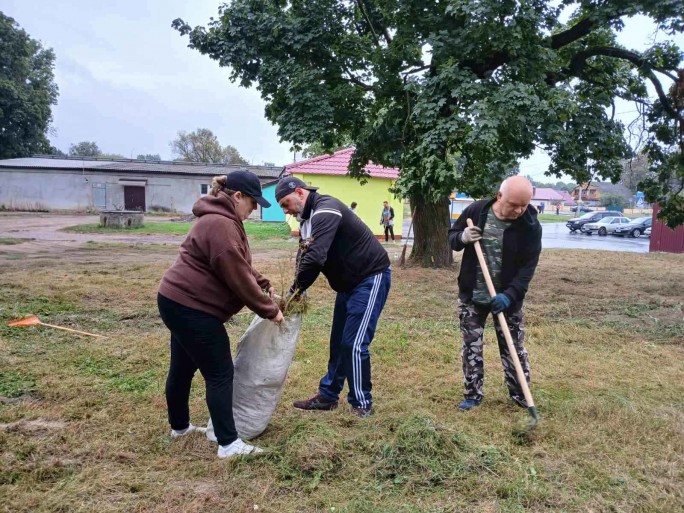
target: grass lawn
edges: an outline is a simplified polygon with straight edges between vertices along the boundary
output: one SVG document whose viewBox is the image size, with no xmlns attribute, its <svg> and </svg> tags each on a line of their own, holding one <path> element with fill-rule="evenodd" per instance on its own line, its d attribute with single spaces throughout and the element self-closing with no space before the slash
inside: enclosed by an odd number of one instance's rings
<svg viewBox="0 0 684 513">
<path fill-rule="evenodd" d="M 0 457 L 0 509 L 15 512 L 79 511 L 118 512 L 421 512 L 678 512 L 684 510 L 684 255 L 544 250 L 526 305 L 527 342 L 532 368 L 532 389 L 542 420 L 530 439 L 514 438 L 511 430 L 527 422 L 527 413 L 508 402 L 492 328 L 485 333 L 486 399 L 481 407 L 465 414 L 455 411 L 461 397 L 460 338 L 455 310 L 456 270 L 393 269 L 392 290 L 372 344 L 375 415 L 365 421 L 352 417 L 344 400 L 335 412 L 307 413 L 290 409 L 291 401 L 313 395 L 325 366 L 334 295 L 322 276 L 314 286 L 295 356 L 281 400 L 267 431 L 255 442 L 270 452 L 254 460 L 219 461 L 215 446 L 199 434 L 171 441 L 166 420 L 164 386 L 168 362 L 168 333 L 158 317 L 154 298 L 160 277 L 176 257 L 177 248 L 94 243 L 74 248 L 66 254 L 28 255 L 19 261 L 0 256 Z M 282 290 L 290 284 L 294 244 L 258 241 L 253 245 L 255 266 Z M 31 313 L 39 315 L 42 321 L 107 335 L 107 339 L 90 339 L 43 327 L 8 328 L 4 321 Z M 208 419 L 201 376 L 196 376 L 190 400 L 192 422 L 200 425 Z M 245 311 L 227 325 L 233 348 L 253 316 Z M 390 247 L 393 262 L 401 248 Z"/>
<path fill-rule="evenodd" d="M 10 238 L 0 237 L 0 245 L 15 245 L 24 243 L 30 241 L 35 240 L 31 238 Z"/>
<path fill-rule="evenodd" d="M 547 223 L 559 222 L 564 223 L 568 221 L 572 216 L 567 216 L 551 214 L 538 214 L 537 218 L 540 222 Z"/>
<path fill-rule="evenodd" d="M 83 224 L 64 228 L 62 231 L 77 233 L 118 234 L 157 235 L 159 234 L 176 235 L 186 235 L 192 224 L 191 222 L 150 222 L 141 227 L 131 228 L 114 228 L 102 227 L 97 224 Z M 266 223 L 246 221 L 244 224 L 248 236 L 253 239 L 288 238 L 290 235 L 290 227 L 285 223 Z"/>
</svg>

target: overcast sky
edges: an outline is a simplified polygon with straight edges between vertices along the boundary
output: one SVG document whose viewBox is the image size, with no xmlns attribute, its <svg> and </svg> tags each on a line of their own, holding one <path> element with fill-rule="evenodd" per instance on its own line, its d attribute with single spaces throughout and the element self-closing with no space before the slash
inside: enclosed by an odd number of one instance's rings
<svg viewBox="0 0 684 513">
<path fill-rule="evenodd" d="M 264 104 L 256 90 L 241 88 L 228 80 L 228 70 L 219 68 L 216 62 L 187 47 L 187 39 L 171 28 L 171 21 L 179 16 L 192 25 L 206 25 L 210 17 L 218 15 L 218 0 L 118 0 L 114 2 L 99 2 L 91 0 L 0 0 L 0 10 L 17 21 L 31 37 L 54 49 L 57 58 L 55 74 L 60 93 L 57 106 L 53 107 L 54 133 L 51 137 L 53 145 L 66 152 L 70 144 L 86 140 L 97 142 L 102 151 L 135 158 L 140 153 L 159 153 L 164 160 L 173 158 L 168 144 L 180 130 L 211 129 L 222 143 L 234 145 L 245 158 L 255 164 L 270 162 L 283 165 L 293 161 L 288 144 L 279 142 L 276 128 L 264 118 Z M 642 19 L 630 20 L 619 41 L 626 46 L 640 50 L 653 39 L 653 27 Z M 541 179 L 549 159 L 537 154 L 521 164 L 521 172 Z M 626 104 L 619 108 L 626 122 L 634 116 L 632 106 Z M 665 40 L 665 34 L 655 34 L 658 41 Z M 684 37 L 679 37 L 677 41 L 684 48 Z"/>
<path fill-rule="evenodd" d="M 208 128 L 216 134 L 222 144 L 234 145 L 246 159 L 256 164 L 270 161 L 282 166 L 292 160 L 288 144 L 279 142 L 276 128 L 264 118 L 264 104 L 256 90 L 241 88 L 228 80 L 228 70 L 220 68 L 216 62 L 187 47 L 187 39 L 171 28 L 171 21 L 179 16 L 193 25 L 206 24 L 211 16 L 217 16 L 219 1 L 213 0 L 119 0 L 112 3 L 89 0 L 0 0 L 0 10 L 17 21 L 31 37 L 54 49 L 56 56 L 56 82 L 59 87 L 58 105 L 53 108 L 55 134 L 51 138 L 53 145 L 66 152 L 71 143 L 87 140 L 97 142 L 102 151 L 135 158 L 140 153 L 157 153 L 167 160 L 172 158 L 169 144 L 179 130 L 192 131 L 198 128 Z"/>
</svg>

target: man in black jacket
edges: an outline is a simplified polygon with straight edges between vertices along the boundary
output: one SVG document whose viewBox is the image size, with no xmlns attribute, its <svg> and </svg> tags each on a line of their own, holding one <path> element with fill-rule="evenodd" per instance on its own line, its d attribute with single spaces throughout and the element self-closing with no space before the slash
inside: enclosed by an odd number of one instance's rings
<svg viewBox="0 0 684 513">
<path fill-rule="evenodd" d="M 524 346 L 524 326 L 523 301 L 536 268 L 541 250 L 541 226 L 538 221 L 536 211 L 530 204 L 534 192 L 531 184 L 525 177 L 515 176 L 504 180 L 495 199 L 475 201 L 464 210 L 449 231 L 449 240 L 451 248 L 456 251 L 465 249 L 458 278 L 459 292 L 458 305 L 461 331 L 463 335 L 462 358 L 465 390 L 464 399 L 458 406 L 459 410 L 468 410 L 481 404 L 484 395 L 483 338 L 485 322 L 489 312 L 496 314 L 503 312 L 508 323 L 518 356 L 528 382 L 530 371 L 527 351 Z M 511 399 L 520 406 L 527 406 L 502 332 L 495 317 L 495 326 L 505 379 Z M 477 258 L 473 244 L 479 240 L 497 293 L 494 298 L 490 298 Z M 469 217 L 476 226 L 468 228 L 466 221 Z"/>
<path fill-rule="evenodd" d="M 295 402 L 293 407 L 304 410 L 335 410 L 346 378 L 349 386 L 348 400 L 354 415 L 363 418 L 372 415 L 371 374 L 369 346 L 374 336 L 376 325 L 385 303 L 391 284 L 390 260 L 386 252 L 363 221 L 341 202 L 335 198 L 317 193 L 317 189 L 294 177 L 285 177 L 277 184 L 275 196 L 284 213 L 298 216 L 300 223 L 300 251 L 298 255 L 296 277 L 291 289 L 292 294 L 301 294 L 311 286 L 321 272 L 325 275 L 332 289 L 337 292 L 330 338 L 330 355 L 327 373 L 320 381 L 318 393 L 310 399 Z"/>
</svg>

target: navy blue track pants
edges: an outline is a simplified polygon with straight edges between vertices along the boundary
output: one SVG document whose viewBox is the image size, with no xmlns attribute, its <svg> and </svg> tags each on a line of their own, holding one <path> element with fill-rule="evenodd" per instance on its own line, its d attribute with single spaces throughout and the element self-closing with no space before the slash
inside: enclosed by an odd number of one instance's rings
<svg viewBox="0 0 684 513">
<path fill-rule="evenodd" d="M 337 400 L 346 380 L 349 385 L 348 403 L 353 407 L 369 408 L 372 403 L 371 367 L 369 346 L 373 339 L 377 323 L 391 287 L 391 271 L 389 267 L 382 272 L 366 278 L 351 291 L 337 294 L 334 311 L 330 340 L 330 355 L 327 374 L 320 380 L 319 393 L 328 400 Z"/>
</svg>

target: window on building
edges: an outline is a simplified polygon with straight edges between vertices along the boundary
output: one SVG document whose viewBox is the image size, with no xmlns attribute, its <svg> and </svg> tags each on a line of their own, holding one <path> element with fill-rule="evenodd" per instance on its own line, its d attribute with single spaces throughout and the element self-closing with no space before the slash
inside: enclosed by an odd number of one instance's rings
<svg viewBox="0 0 684 513">
<path fill-rule="evenodd" d="M 209 185 L 207 184 L 201 184 L 201 194 L 204 195 L 208 194 L 209 189 Z"/>
</svg>

